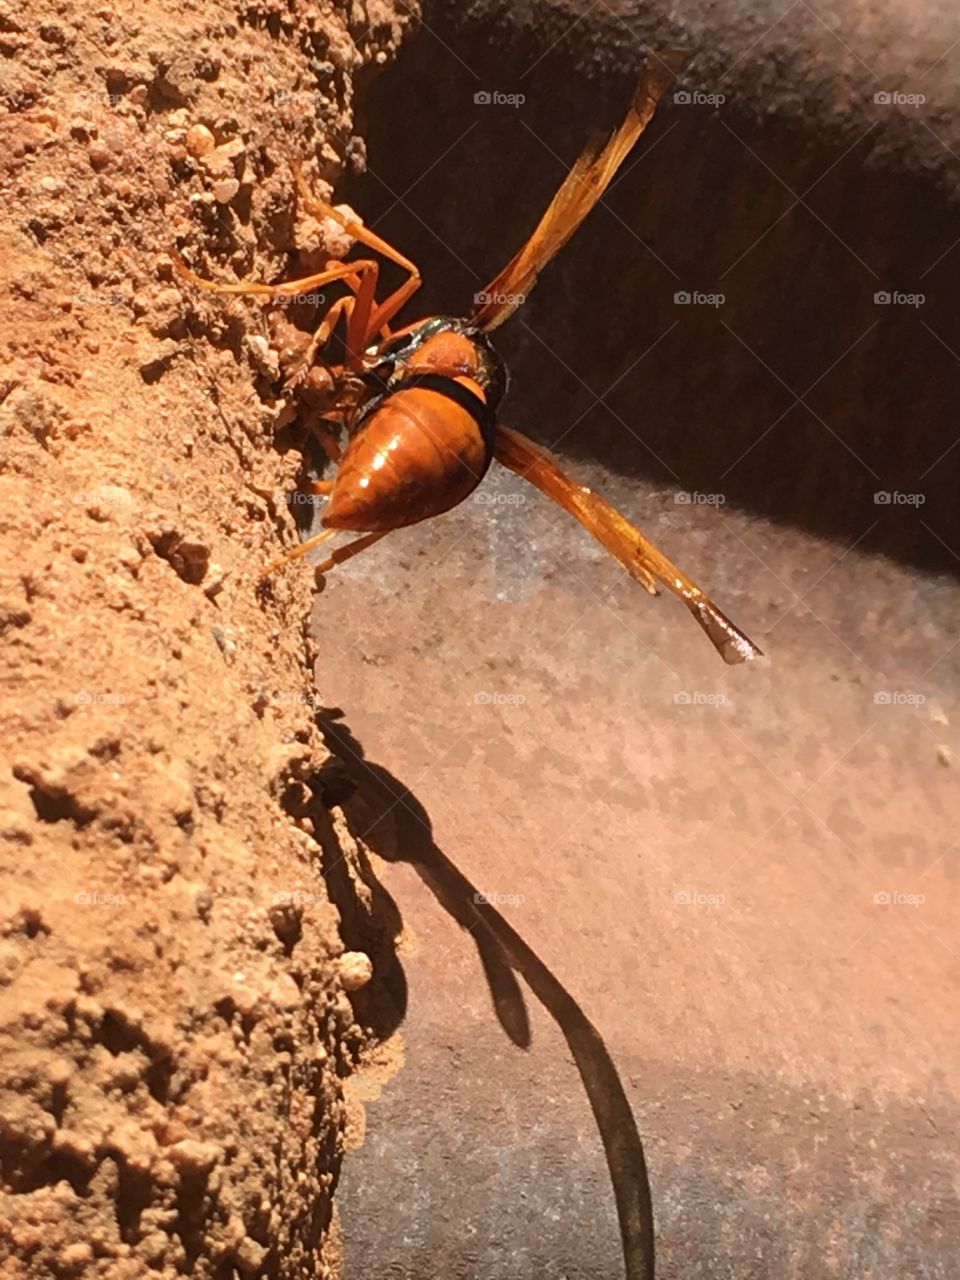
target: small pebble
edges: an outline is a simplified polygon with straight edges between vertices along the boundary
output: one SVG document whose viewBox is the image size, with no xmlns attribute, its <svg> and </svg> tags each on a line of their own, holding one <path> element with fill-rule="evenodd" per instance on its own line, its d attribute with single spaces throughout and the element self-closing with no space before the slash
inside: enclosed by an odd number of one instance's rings
<svg viewBox="0 0 960 1280">
<path fill-rule="evenodd" d="M 235 1256 L 241 1271 L 245 1274 L 252 1274 L 260 1271 L 267 1253 L 266 1248 L 249 1237 L 245 1237 L 241 1243 L 235 1247 Z"/>
<path fill-rule="evenodd" d="M 293 978 L 288 975 L 284 975 L 271 986 L 269 993 L 269 999 L 276 1008 L 289 1010 L 298 1007 L 302 1001 L 302 993 Z"/>
<path fill-rule="evenodd" d="M 262 335 L 250 335 L 245 341 L 253 361 L 259 371 L 275 379 L 280 377 L 279 355 L 270 345 L 266 337 Z"/>
<path fill-rule="evenodd" d="M 192 155 L 198 157 L 209 153 L 214 149 L 215 141 L 213 133 L 204 124 L 195 124 L 187 131 L 185 142 L 188 152 Z"/>
<path fill-rule="evenodd" d="M 230 993 L 237 1012 L 244 1017 L 249 1017 L 255 1012 L 260 1000 L 260 993 L 246 983 L 242 974 L 236 974 L 231 984 Z"/>
<path fill-rule="evenodd" d="M 192 1139 L 183 1139 L 167 1149 L 166 1153 L 171 1162 L 183 1173 L 196 1173 L 209 1171 L 222 1157 L 222 1150 L 217 1144 L 210 1142 L 203 1142 Z"/>
<path fill-rule="evenodd" d="M 213 184 L 212 193 L 217 203 L 224 205 L 230 203 L 235 197 L 239 191 L 240 183 L 236 178 L 227 178 L 219 180 Z"/>
<path fill-rule="evenodd" d="M 85 1242 L 75 1242 L 63 1248 L 60 1254 L 60 1261 L 68 1270 L 77 1269 L 93 1260 L 94 1255 L 91 1245 Z"/>
<path fill-rule="evenodd" d="M 346 991 L 356 991 L 368 984 L 373 975 L 373 966 L 369 956 L 365 953 L 357 951 L 346 951 L 338 960 L 338 971 L 341 982 Z"/>
</svg>

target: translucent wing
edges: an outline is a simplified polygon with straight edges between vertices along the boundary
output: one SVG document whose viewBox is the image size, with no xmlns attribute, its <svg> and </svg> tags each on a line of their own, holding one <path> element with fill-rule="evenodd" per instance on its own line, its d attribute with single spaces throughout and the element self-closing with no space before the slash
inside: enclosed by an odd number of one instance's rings
<svg viewBox="0 0 960 1280">
<path fill-rule="evenodd" d="M 532 483 L 566 510 L 653 595 L 657 593 L 656 582 L 660 583 L 684 602 L 726 663 L 733 665 L 761 656 L 763 652 L 724 615 L 702 589 L 676 566 L 620 512 L 598 494 L 572 480 L 563 473 L 549 454 L 520 433 L 501 425 L 498 429 L 495 456 L 506 466 Z"/>
<path fill-rule="evenodd" d="M 602 196 L 625 158 L 651 119 L 660 99 L 679 68 L 684 55 L 670 53 L 651 57 L 625 119 L 608 141 L 592 140 L 567 175 L 528 241 L 519 252 L 483 290 L 470 318 L 484 330 L 491 331 L 504 322 L 531 291 L 543 267 L 559 252 Z"/>
</svg>

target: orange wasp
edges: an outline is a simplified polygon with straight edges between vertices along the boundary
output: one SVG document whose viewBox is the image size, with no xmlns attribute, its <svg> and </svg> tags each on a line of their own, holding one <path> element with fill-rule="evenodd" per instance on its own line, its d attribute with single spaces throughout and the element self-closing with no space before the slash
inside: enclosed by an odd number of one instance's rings
<svg viewBox="0 0 960 1280">
<path fill-rule="evenodd" d="M 658 594 L 657 582 L 682 599 L 725 661 L 733 665 L 753 658 L 762 652 L 717 607 L 706 593 L 660 552 L 623 514 L 592 490 L 566 477 L 550 454 L 522 434 L 498 422 L 497 412 L 506 387 L 506 373 L 489 337 L 528 296 L 544 266 L 559 252 L 600 198 L 653 115 L 658 101 L 674 76 L 673 60 L 652 57 L 623 123 L 609 139 L 591 142 L 571 169 L 526 244 L 477 297 L 478 301 L 467 317 L 430 317 L 392 333 L 389 324 L 421 285 L 416 265 L 372 232 L 313 196 L 295 168 L 300 199 L 317 218 L 333 218 L 358 242 L 387 258 L 407 272 L 407 279 L 381 303 L 375 299 L 380 265 L 374 258 L 329 262 L 323 272 L 277 285 L 255 284 L 220 285 L 201 279 L 176 258 L 179 271 L 199 287 L 219 293 L 262 295 L 279 302 L 338 279 L 350 291 L 330 306 L 289 386 L 320 381 L 330 392 L 330 418 L 345 427 L 349 439 L 343 455 L 331 439 L 324 442 L 339 468 L 333 481 L 316 481 L 316 490 L 330 494 L 322 519 L 325 529 L 267 568 L 267 574 L 346 529 L 364 535 L 336 551 L 319 569 L 325 572 L 394 530 L 445 512 L 464 500 L 480 482 L 493 458 L 536 486 L 576 518 L 650 594 Z M 345 324 L 345 361 L 322 371 L 312 366 L 342 320 Z"/>
</svg>

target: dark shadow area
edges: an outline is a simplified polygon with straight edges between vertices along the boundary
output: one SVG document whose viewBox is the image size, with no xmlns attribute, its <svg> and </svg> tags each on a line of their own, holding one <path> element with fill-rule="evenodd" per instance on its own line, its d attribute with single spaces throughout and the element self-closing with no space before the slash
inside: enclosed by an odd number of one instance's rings
<svg viewBox="0 0 960 1280">
<path fill-rule="evenodd" d="M 322 849 L 321 870 L 330 900 L 340 914 L 339 932 L 346 950 L 361 951 L 371 958 L 374 974 L 372 982 L 350 994 L 357 1022 L 381 1044 L 390 1037 L 406 1016 L 408 995 L 406 978 L 395 947 L 403 926 L 399 907 L 374 874 L 362 842 L 346 854 L 332 826 L 328 810 L 348 804 L 357 787 L 340 759 L 332 759 L 308 782 L 315 801 L 310 810 L 315 835 Z M 321 724 L 325 738 L 331 746 L 323 713 Z"/>
<path fill-rule="evenodd" d="M 335 758 L 326 771 L 321 771 L 322 798 L 325 804 L 341 806 L 351 831 L 361 848 L 366 843 L 387 860 L 409 862 L 418 866 L 428 866 L 444 856 L 433 841 L 430 819 L 425 809 L 404 784 L 383 768 L 366 760 L 363 749 L 342 720 L 342 712 L 337 709 L 324 711 L 318 719 L 327 746 Z M 478 919 L 469 902 L 452 900 L 444 906 L 472 937 L 489 986 L 495 1012 L 503 1029 L 516 1046 L 524 1048 L 530 1044 L 530 1027 L 522 993 L 502 947 L 487 931 L 477 929 Z M 344 878 L 342 871 L 333 884 L 339 896 L 333 900 L 343 912 Z"/>
<path fill-rule="evenodd" d="M 336 771 L 353 789 L 348 799 L 341 780 L 337 801 L 358 844 L 367 843 L 387 860 L 409 862 L 446 912 L 469 933 L 477 948 L 501 1027 L 516 1045 L 527 1048 L 531 1040 L 525 1003 L 515 973 L 521 976 L 561 1030 L 577 1066 L 602 1141 L 616 1202 L 627 1280 L 652 1280 L 654 1273 L 653 1211 L 643 1146 L 620 1077 L 599 1033 L 564 987 L 496 909 L 491 906 L 434 841 L 429 816 L 419 799 L 392 773 L 366 758 L 362 745 L 351 734 L 339 710 L 327 710 L 318 718 L 328 746 L 337 758 Z"/>
<path fill-rule="evenodd" d="M 720 495 L 722 503 L 929 570 L 956 573 L 960 560 L 960 506 L 955 499 L 960 373 L 960 317 L 954 304 L 960 266 L 955 215 L 930 182 L 877 167 L 874 146 L 887 125 L 881 112 L 859 140 L 818 133 L 781 117 L 758 126 L 756 104 L 689 105 L 667 97 L 619 179 L 496 340 L 513 376 L 502 419 L 574 458 L 595 459 L 623 474 L 648 477 L 675 494 Z M 589 134 L 617 120 L 636 70 L 597 80 L 589 63 L 577 69 L 568 40 L 534 58 L 527 38 L 490 47 L 453 23 L 421 32 L 371 89 L 367 100 L 368 173 L 338 190 L 376 230 L 418 261 L 426 283 L 405 316 L 466 312 L 475 294 L 520 247 Z M 474 99 L 492 92 L 524 96 L 518 106 Z M 722 297 L 722 302 L 680 302 L 677 295 Z M 877 300 L 921 295 L 923 302 Z"/>
</svg>

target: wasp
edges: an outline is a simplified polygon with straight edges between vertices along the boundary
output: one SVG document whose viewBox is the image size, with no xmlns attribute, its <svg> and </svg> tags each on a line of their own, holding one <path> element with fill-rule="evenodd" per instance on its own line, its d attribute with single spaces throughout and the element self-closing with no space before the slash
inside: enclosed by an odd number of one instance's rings
<svg viewBox="0 0 960 1280">
<path fill-rule="evenodd" d="M 363 535 L 335 552 L 318 570 L 324 572 L 361 551 L 391 531 L 439 515 L 463 501 L 481 481 L 494 457 L 568 511 L 652 595 L 660 584 L 683 601 L 725 661 L 731 665 L 755 658 L 762 651 L 719 610 L 710 597 L 601 495 L 569 478 L 546 450 L 499 420 L 498 411 L 507 386 L 507 372 L 489 337 L 529 295 L 542 269 L 557 255 L 599 200 L 650 120 L 675 71 L 677 58 L 652 56 L 622 123 L 609 138 L 592 140 L 570 170 L 527 242 L 477 297 L 466 317 L 433 316 L 393 331 L 390 324 L 419 288 L 422 276 L 414 263 L 375 233 L 312 194 L 297 166 L 293 166 L 299 197 L 314 217 L 334 219 L 354 241 L 400 267 L 407 277 L 387 298 L 377 301 L 380 262 L 373 257 L 330 261 L 322 272 L 279 284 L 217 284 L 197 276 L 175 255 L 178 271 L 197 287 L 223 294 L 254 294 L 280 303 L 318 286 L 341 280 L 347 291 L 331 305 L 286 384 L 325 394 L 329 405 L 323 419 L 345 428 L 348 442 L 342 453 L 331 435 L 322 441 L 338 466 L 334 480 L 316 481 L 315 489 L 328 495 L 320 532 L 268 567 L 266 575 L 345 530 Z M 344 326 L 342 364 L 322 366 L 316 362 L 340 325 Z"/>
</svg>

